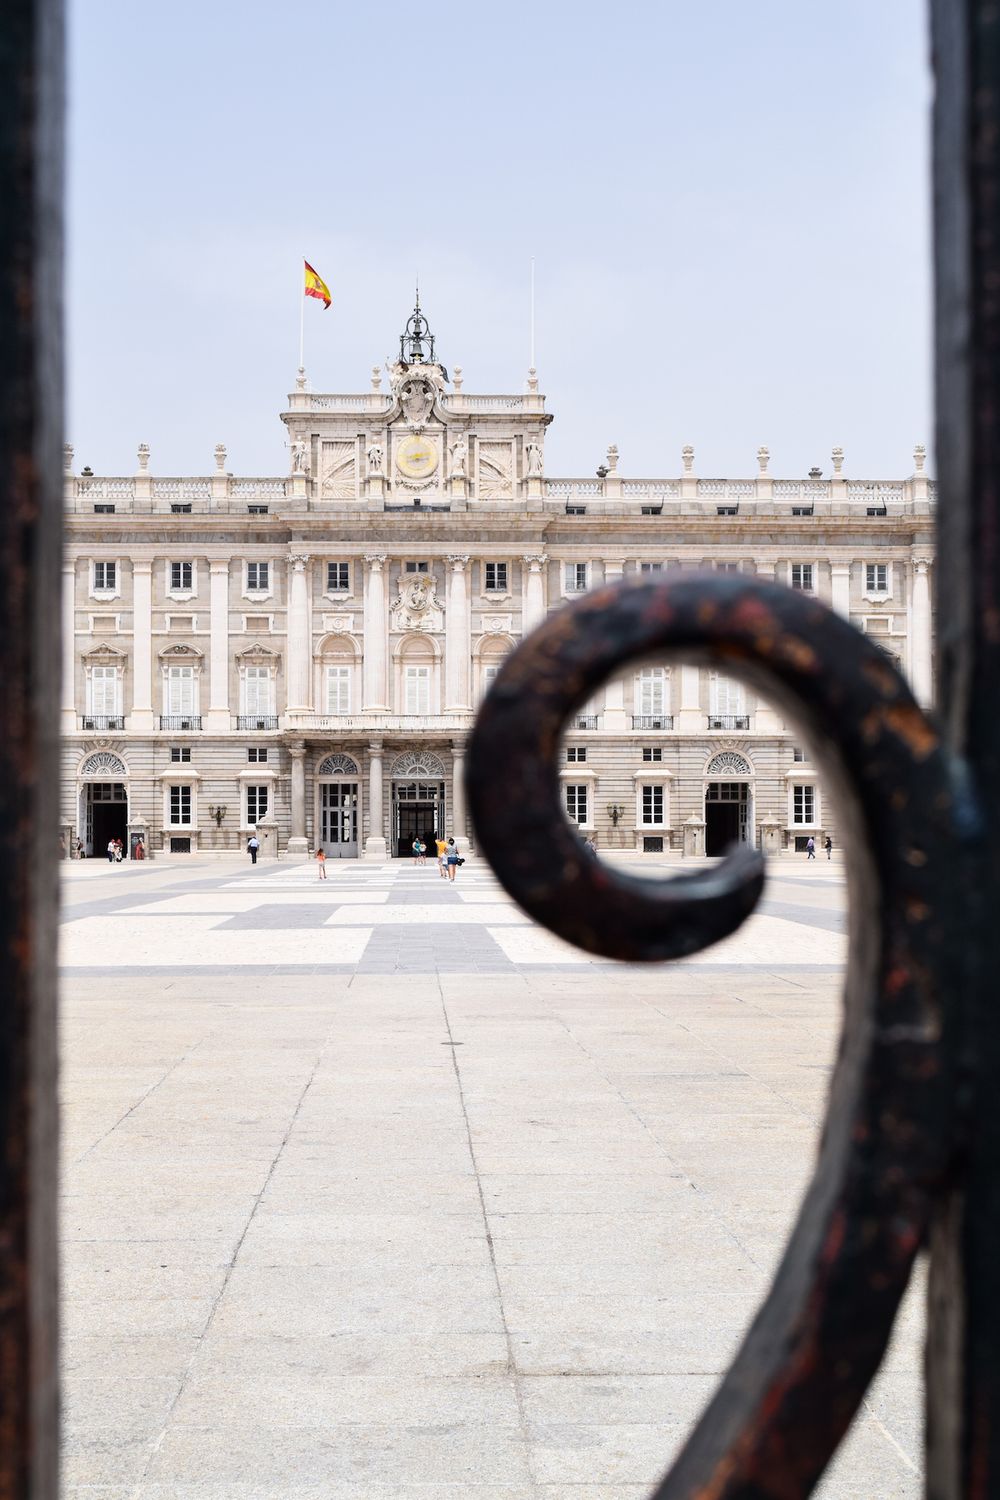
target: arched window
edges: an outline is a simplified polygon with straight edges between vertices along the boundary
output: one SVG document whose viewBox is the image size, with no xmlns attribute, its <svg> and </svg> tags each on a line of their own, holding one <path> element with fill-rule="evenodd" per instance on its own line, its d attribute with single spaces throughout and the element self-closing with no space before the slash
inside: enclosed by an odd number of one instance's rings
<svg viewBox="0 0 1000 1500">
<path fill-rule="evenodd" d="M 440 703 L 439 664 L 439 649 L 431 636 L 413 634 L 402 639 L 397 652 L 395 666 L 397 711 L 405 715 L 425 717 L 438 712 Z"/>
<path fill-rule="evenodd" d="M 344 716 L 358 711 L 361 705 L 357 650 L 353 638 L 341 632 L 327 637 L 322 644 L 317 659 L 317 701 L 323 714 L 333 716 Z"/>
</svg>

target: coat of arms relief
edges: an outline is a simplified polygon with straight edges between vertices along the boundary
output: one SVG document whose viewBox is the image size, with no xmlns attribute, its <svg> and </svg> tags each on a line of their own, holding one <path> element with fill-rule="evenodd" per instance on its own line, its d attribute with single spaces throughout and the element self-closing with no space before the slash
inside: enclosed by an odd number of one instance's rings
<svg viewBox="0 0 1000 1500">
<path fill-rule="evenodd" d="M 398 631 L 414 631 L 437 632 L 443 629 L 443 611 L 436 595 L 434 581 L 430 576 L 423 574 L 404 574 L 397 579 L 398 596 L 390 608 L 391 629 Z"/>
</svg>

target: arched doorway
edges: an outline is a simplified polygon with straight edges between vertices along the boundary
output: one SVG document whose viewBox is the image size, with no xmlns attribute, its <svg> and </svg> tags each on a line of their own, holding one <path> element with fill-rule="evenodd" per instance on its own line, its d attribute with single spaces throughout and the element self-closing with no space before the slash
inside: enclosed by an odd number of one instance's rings
<svg viewBox="0 0 1000 1500">
<path fill-rule="evenodd" d="M 328 858 L 358 858 L 359 791 L 360 775 L 358 764 L 349 756 L 342 753 L 334 753 L 327 756 L 317 767 L 315 823 L 318 845 L 322 847 Z"/>
<path fill-rule="evenodd" d="M 98 751 L 87 756 L 80 767 L 78 787 L 78 829 L 87 857 L 105 857 L 109 841 L 120 838 L 124 850 L 128 851 L 128 770 L 121 757 L 109 751 Z"/>
<path fill-rule="evenodd" d="M 714 756 L 706 768 L 704 815 L 705 821 L 705 852 L 707 856 L 720 856 L 733 844 L 754 844 L 753 797 L 753 767 L 746 757 L 736 751 L 724 751 Z"/>
<path fill-rule="evenodd" d="M 411 751 L 398 756 L 391 767 L 393 848 L 396 858 L 411 856 L 413 840 L 418 834 L 433 854 L 433 839 L 443 836 L 445 825 L 445 766 L 435 753 Z"/>
</svg>

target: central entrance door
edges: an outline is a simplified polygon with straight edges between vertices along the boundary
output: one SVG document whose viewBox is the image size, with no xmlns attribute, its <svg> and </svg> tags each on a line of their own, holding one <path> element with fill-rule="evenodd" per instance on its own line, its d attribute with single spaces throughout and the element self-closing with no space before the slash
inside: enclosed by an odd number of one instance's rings
<svg viewBox="0 0 1000 1500">
<path fill-rule="evenodd" d="M 323 782 L 320 786 L 320 841 L 328 858 L 356 858 L 358 854 L 358 783 L 338 782 Z"/>
<path fill-rule="evenodd" d="M 90 782 L 85 785 L 83 815 L 84 831 L 83 840 L 88 857 L 106 857 L 108 843 L 113 838 L 120 839 L 124 850 L 128 850 L 128 814 L 126 789 L 123 783 L 112 783 Z"/>
<path fill-rule="evenodd" d="M 748 783 L 718 781 L 708 783 L 705 796 L 705 853 L 709 856 L 720 856 L 733 844 L 750 842 L 750 791 Z"/>
<path fill-rule="evenodd" d="M 396 782 L 394 790 L 395 855 L 402 858 L 412 856 L 412 842 L 418 834 L 433 859 L 435 838 L 443 836 L 444 784 L 434 782 Z"/>
</svg>

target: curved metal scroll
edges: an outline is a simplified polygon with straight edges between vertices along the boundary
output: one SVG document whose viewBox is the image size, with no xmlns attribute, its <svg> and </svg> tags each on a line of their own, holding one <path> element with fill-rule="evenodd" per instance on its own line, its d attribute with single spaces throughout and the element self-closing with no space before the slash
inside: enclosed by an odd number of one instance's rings
<svg viewBox="0 0 1000 1500">
<path fill-rule="evenodd" d="M 556 613 L 509 657 L 480 713 L 470 747 L 466 784 L 479 843 L 505 888 L 532 917 L 590 952 L 632 961 L 682 957 L 731 933 L 753 909 L 764 882 L 763 861 L 755 851 L 734 853 L 708 872 L 656 881 L 620 873 L 590 857 L 562 810 L 556 761 L 565 721 L 616 668 L 653 654 L 712 663 L 764 690 L 806 730 L 837 802 L 847 852 L 852 934 L 845 993 L 845 1020 L 816 1170 L 774 1283 L 733 1365 L 656 1497 L 664 1500 L 795 1500 L 809 1493 L 848 1426 L 879 1363 L 954 1147 L 954 1028 L 942 1001 L 942 973 L 953 965 L 961 886 L 956 865 L 963 806 L 935 727 L 915 703 L 905 682 L 878 649 L 818 602 L 783 588 L 715 574 L 610 587 Z M 941 869 L 954 874 L 950 889 L 941 891 Z"/>
</svg>

